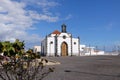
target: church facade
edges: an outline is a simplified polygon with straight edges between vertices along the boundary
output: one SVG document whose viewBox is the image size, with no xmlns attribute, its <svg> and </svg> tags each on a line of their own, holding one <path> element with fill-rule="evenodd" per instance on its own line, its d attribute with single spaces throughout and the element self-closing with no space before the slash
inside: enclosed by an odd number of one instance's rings
<svg viewBox="0 0 120 80">
<path fill-rule="evenodd" d="M 64 24 L 61 26 L 62 28 L 61 32 L 57 30 L 56 30 L 45 37 L 45 38 L 41 43 L 41 55 L 48 56 L 79 56 L 80 54 L 80 38 L 79 37 L 77 38 L 73 38 L 72 35 L 73 34 L 67 33 L 66 29 L 66 25 Z"/>
</svg>

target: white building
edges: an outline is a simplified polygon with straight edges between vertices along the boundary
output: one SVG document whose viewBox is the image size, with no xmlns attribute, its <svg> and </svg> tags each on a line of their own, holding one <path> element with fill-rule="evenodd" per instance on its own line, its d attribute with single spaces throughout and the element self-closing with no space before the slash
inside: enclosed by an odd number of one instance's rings
<svg viewBox="0 0 120 80">
<path fill-rule="evenodd" d="M 34 46 L 33 48 L 33 52 L 36 53 L 40 53 L 41 51 L 41 46 Z"/>
<path fill-rule="evenodd" d="M 105 55 L 104 51 L 96 50 L 95 47 L 88 47 L 85 45 L 80 45 L 80 52 L 81 56 L 85 56 L 98 55 Z"/>
<path fill-rule="evenodd" d="M 56 30 L 50 34 L 46 36 L 46 37 L 41 43 L 41 54 L 45 56 L 71 56 L 75 55 L 76 56 L 80 55 L 80 48 L 79 44 L 80 46 L 80 41 L 79 37 L 77 38 L 73 38 L 72 35 L 73 34 L 67 33 L 66 29 L 66 25 L 64 24 L 60 27 L 62 27 L 62 31 L 61 32 L 57 30 Z"/>
</svg>

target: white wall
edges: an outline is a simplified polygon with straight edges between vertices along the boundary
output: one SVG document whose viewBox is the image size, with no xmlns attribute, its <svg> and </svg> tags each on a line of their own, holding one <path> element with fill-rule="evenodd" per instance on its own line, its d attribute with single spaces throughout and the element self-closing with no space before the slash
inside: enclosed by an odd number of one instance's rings
<svg viewBox="0 0 120 80">
<path fill-rule="evenodd" d="M 55 37 L 47 37 L 47 55 L 50 56 L 55 56 Z"/>
<path fill-rule="evenodd" d="M 78 56 L 79 54 L 79 39 L 77 38 L 72 38 L 72 55 L 74 55 Z"/>
<path fill-rule="evenodd" d="M 63 42 L 66 42 L 68 46 L 68 56 L 71 56 L 71 39 L 70 35 L 69 35 L 65 33 L 61 33 L 58 38 L 58 48 L 57 52 L 58 50 L 58 55 L 61 56 L 61 46 Z M 66 36 L 65 40 L 64 38 L 63 40 L 63 36 Z"/>
<path fill-rule="evenodd" d="M 80 51 L 84 51 L 84 48 L 87 46 L 85 45 L 80 45 Z"/>
<path fill-rule="evenodd" d="M 47 54 L 47 50 L 46 43 L 47 45 L 46 40 L 48 39 L 44 39 L 41 43 L 41 55 L 46 55 Z"/>
<path fill-rule="evenodd" d="M 104 51 L 101 51 L 97 52 L 97 55 L 105 55 L 105 52 Z"/>
<path fill-rule="evenodd" d="M 34 53 L 41 52 L 41 46 L 34 46 L 33 49 Z"/>
</svg>

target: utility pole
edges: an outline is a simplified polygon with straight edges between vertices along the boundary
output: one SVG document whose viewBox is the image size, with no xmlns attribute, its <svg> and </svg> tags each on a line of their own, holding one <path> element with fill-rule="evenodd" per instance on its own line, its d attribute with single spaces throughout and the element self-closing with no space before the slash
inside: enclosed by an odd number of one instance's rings
<svg viewBox="0 0 120 80">
<path fill-rule="evenodd" d="M 96 48 L 95 50 L 96 52 L 96 56 L 97 54 L 98 46 L 96 44 Z"/>
<path fill-rule="evenodd" d="M 89 47 L 90 57 L 91 55 L 91 50 L 90 45 L 89 43 Z"/>
</svg>

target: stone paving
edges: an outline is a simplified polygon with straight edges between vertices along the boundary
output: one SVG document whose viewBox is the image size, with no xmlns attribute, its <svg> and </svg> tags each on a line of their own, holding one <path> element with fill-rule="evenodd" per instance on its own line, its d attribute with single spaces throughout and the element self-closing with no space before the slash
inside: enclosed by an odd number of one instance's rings
<svg viewBox="0 0 120 80">
<path fill-rule="evenodd" d="M 120 80 L 120 56 L 85 56 L 77 57 L 74 56 L 70 57 L 44 57 L 49 60 L 54 60 L 59 62 L 62 64 L 51 66 L 48 67 L 55 67 L 55 71 L 51 73 L 46 77 L 42 80 Z"/>
</svg>

